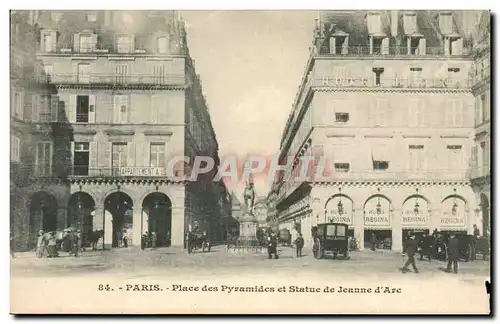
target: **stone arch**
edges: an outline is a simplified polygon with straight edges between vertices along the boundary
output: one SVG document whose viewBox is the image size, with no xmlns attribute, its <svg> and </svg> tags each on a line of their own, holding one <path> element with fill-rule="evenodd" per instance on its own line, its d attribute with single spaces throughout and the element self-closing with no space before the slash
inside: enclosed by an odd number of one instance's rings
<svg viewBox="0 0 500 324">
<path fill-rule="evenodd" d="M 393 204 L 391 199 L 389 199 L 386 195 L 378 193 L 370 196 L 366 199 L 363 205 L 363 209 L 365 209 L 367 203 L 371 201 L 372 199 L 376 198 L 380 198 L 384 199 L 388 201 L 391 207 L 392 208 L 393 208 Z"/>
<path fill-rule="evenodd" d="M 147 218 L 146 225 L 143 221 L 143 226 L 145 225 L 149 234 L 153 237 L 153 232 L 156 240 L 154 244 L 158 247 L 167 246 L 171 246 L 172 214 L 172 201 L 164 192 L 154 191 L 144 196 L 141 203 L 142 211 L 142 216 Z"/>
<path fill-rule="evenodd" d="M 132 196 L 123 190 L 113 190 L 104 197 L 103 207 L 105 211 L 104 230 L 105 242 L 111 242 L 113 247 L 117 247 L 121 246 L 121 241 L 124 235 L 131 231 L 133 224 L 133 209 L 134 205 Z"/>
<path fill-rule="evenodd" d="M 422 230 L 428 230 L 431 223 L 430 203 L 429 199 L 424 196 L 420 194 L 413 194 L 406 197 L 401 205 L 402 227 L 405 230 L 415 229 Z"/>
<path fill-rule="evenodd" d="M 58 230 L 58 203 L 56 197 L 48 191 L 43 190 L 34 193 L 30 196 L 29 211 L 29 243 L 31 248 L 36 242 L 37 234 L 39 230 L 43 230 L 45 232 Z"/>
<path fill-rule="evenodd" d="M 96 203 L 94 197 L 88 193 L 84 191 L 73 192 L 68 201 L 67 209 L 67 215 L 66 226 L 70 226 L 80 228 L 81 226 L 82 233 L 87 233 L 93 230 L 93 217 L 95 216 L 94 212 L 96 207 Z"/>
<path fill-rule="evenodd" d="M 347 223 L 350 227 L 354 226 L 354 203 L 353 199 L 349 196 L 341 193 L 336 193 L 338 194 L 331 195 L 326 201 L 324 205 L 324 215 L 325 219 L 329 222 L 340 223 Z"/>
<path fill-rule="evenodd" d="M 126 188 L 114 188 L 104 192 L 104 193 L 101 197 L 100 201 L 96 200 L 97 205 L 103 205 L 108 197 L 115 193 L 122 193 L 128 196 L 132 201 L 133 203 L 135 195 L 134 191 L 132 191 Z"/>
<path fill-rule="evenodd" d="M 467 200 L 463 197 L 457 194 L 452 194 L 445 197 L 441 202 L 441 208 L 440 226 L 441 230 L 455 230 L 464 231 L 467 229 L 468 217 L 468 204 Z"/>
</svg>

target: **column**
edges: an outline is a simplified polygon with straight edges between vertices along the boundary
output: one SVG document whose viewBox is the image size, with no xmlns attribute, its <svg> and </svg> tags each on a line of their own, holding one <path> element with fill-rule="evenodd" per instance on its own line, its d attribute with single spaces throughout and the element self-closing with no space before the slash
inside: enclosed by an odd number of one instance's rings
<svg viewBox="0 0 500 324">
<path fill-rule="evenodd" d="M 369 39 L 369 43 L 370 49 L 369 47 L 370 55 L 373 54 L 373 36 L 370 36 Z"/>
<path fill-rule="evenodd" d="M 354 226 L 354 236 L 356 239 L 358 243 L 358 247 L 360 251 L 364 249 L 364 225 L 363 210 L 355 209 L 353 210 Z"/>
<path fill-rule="evenodd" d="M 392 251 L 397 252 L 402 252 L 403 250 L 402 233 L 402 210 L 400 209 L 396 209 L 392 211 Z"/>
<path fill-rule="evenodd" d="M 57 210 L 57 229 L 63 229 L 67 227 L 67 211 L 66 207 L 58 207 Z"/>
<path fill-rule="evenodd" d="M 183 247 L 184 245 L 184 206 L 182 205 L 172 206 L 172 223 L 171 238 L 171 242 L 172 246 Z"/>
<path fill-rule="evenodd" d="M 102 208 L 96 208 L 94 212 L 93 223 L 93 229 L 94 231 L 103 230 L 104 228 L 104 209 Z"/>
<path fill-rule="evenodd" d="M 411 55 L 411 37 L 407 37 L 407 55 Z"/>
<path fill-rule="evenodd" d="M 103 212 L 104 216 L 104 249 L 109 249 L 112 247 L 113 235 L 113 225 L 112 221 L 113 219 L 112 214 L 108 211 L 106 210 Z"/>
<path fill-rule="evenodd" d="M 144 228 L 143 218 L 147 218 L 148 217 L 144 217 L 145 213 L 141 207 L 135 207 L 133 210 L 132 220 L 133 224 L 132 235 L 132 242 L 129 242 L 129 245 L 138 246 L 140 246 L 142 233 L 146 230 Z"/>
<path fill-rule="evenodd" d="M 304 239 L 304 248 L 308 248 L 312 247 L 312 237 L 311 233 L 312 219 L 312 213 L 308 213 L 304 219 L 301 226 L 302 226 L 301 231 L 302 234 Z"/>
</svg>

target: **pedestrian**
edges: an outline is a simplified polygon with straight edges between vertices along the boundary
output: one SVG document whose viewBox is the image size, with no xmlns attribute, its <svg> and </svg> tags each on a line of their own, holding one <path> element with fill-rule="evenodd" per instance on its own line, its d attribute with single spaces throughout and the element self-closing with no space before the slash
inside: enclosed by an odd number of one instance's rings
<svg viewBox="0 0 500 324">
<path fill-rule="evenodd" d="M 14 249 L 14 243 L 12 231 L 10 231 L 10 254 L 12 258 L 15 258 Z"/>
<path fill-rule="evenodd" d="M 157 242 L 157 237 L 156 232 L 152 232 L 151 235 L 151 248 L 154 249 L 156 248 Z"/>
<path fill-rule="evenodd" d="M 279 257 L 277 251 L 277 238 L 275 234 L 271 231 L 268 236 L 267 240 L 268 248 L 268 259 L 272 259 L 272 258 L 274 254 L 274 259 L 279 259 Z"/>
<path fill-rule="evenodd" d="M 371 248 L 372 251 L 376 251 L 376 248 L 377 238 L 374 232 L 373 234 L 372 232 L 370 240 Z"/>
<path fill-rule="evenodd" d="M 147 243 L 147 239 L 148 235 L 147 231 L 142 235 L 141 240 L 141 248 L 143 251 L 146 247 Z"/>
<path fill-rule="evenodd" d="M 39 258 L 43 257 L 44 247 L 45 249 L 44 231 L 42 230 L 41 229 L 38 233 L 37 243 L 36 250 L 36 256 Z"/>
<path fill-rule="evenodd" d="M 458 272 L 458 262 L 459 246 L 459 242 L 455 235 L 453 233 L 448 241 L 447 248 L 448 260 L 446 272 L 451 272 L 452 268 L 452 264 L 453 266 L 453 271 L 456 275 Z"/>
<path fill-rule="evenodd" d="M 410 237 L 406 242 L 406 253 L 408 257 L 408 259 L 405 264 L 400 270 L 404 273 L 408 272 L 409 271 L 408 267 L 411 263 L 413 269 L 415 273 L 419 273 L 419 272 L 416 266 L 415 259 L 415 254 L 417 251 L 417 242 L 415 238 L 415 235 L 411 234 L 410 233 Z"/>
<path fill-rule="evenodd" d="M 431 261 L 432 241 L 432 236 L 428 235 L 425 233 L 424 233 L 421 240 L 420 261 L 423 261 L 425 256 L 427 257 L 429 262 Z"/>
<path fill-rule="evenodd" d="M 126 249 L 128 246 L 128 239 L 127 232 L 128 231 L 124 230 L 123 235 L 123 245 Z"/>
<path fill-rule="evenodd" d="M 473 227 L 473 236 L 477 238 L 480 237 L 480 230 L 478 229 L 476 224 L 474 224 Z"/>
<path fill-rule="evenodd" d="M 57 241 L 56 237 L 55 232 L 51 232 L 49 235 L 47 246 L 48 253 L 48 257 L 50 258 L 57 257 L 59 256 L 57 250 Z"/>
<path fill-rule="evenodd" d="M 295 242 L 296 246 L 296 257 L 301 257 L 302 255 L 302 249 L 304 245 L 304 239 L 302 235 L 302 233 L 299 233 L 297 238 Z"/>
</svg>

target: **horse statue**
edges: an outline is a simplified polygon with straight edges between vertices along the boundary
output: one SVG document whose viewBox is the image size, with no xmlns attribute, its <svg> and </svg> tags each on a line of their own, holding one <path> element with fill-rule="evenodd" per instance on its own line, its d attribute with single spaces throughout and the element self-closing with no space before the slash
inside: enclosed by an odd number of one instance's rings
<svg viewBox="0 0 500 324">
<path fill-rule="evenodd" d="M 247 182 L 244 192 L 245 213 L 252 214 L 254 205 L 255 193 L 253 186 L 253 183 L 249 183 Z"/>
</svg>

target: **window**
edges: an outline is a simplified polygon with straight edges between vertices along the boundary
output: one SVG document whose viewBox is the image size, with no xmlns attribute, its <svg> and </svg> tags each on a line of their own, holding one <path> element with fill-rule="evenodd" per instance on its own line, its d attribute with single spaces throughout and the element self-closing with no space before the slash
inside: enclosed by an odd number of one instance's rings
<svg viewBox="0 0 500 324">
<path fill-rule="evenodd" d="M 157 47 L 158 53 L 167 53 L 169 49 L 169 42 L 167 37 L 158 37 L 157 42 Z"/>
<path fill-rule="evenodd" d="M 489 108 L 487 104 L 487 99 L 486 94 L 482 94 L 480 99 L 481 105 L 480 103 L 481 109 L 481 123 L 483 123 L 489 120 Z"/>
<path fill-rule="evenodd" d="M 45 32 L 43 36 L 44 44 L 44 51 L 47 52 L 51 52 L 53 51 L 55 39 L 53 37 L 52 33 L 48 32 L 46 34 Z"/>
<path fill-rule="evenodd" d="M 128 36 L 120 36 L 116 37 L 116 44 L 117 52 L 120 53 L 127 53 L 131 52 L 132 48 L 131 47 L 132 43 L 131 41 L 131 37 L 127 35 Z"/>
<path fill-rule="evenodd" d="M 80 35 L 79 38 L 79 46 L 80 52 L 84 53 L 91 52 L 93 48 L 92 36 L 90 35 Z"/>
<path fill-rule="evenodd" d="M 129 108 L 128 99 L 128 95 L 115 95 L 114 100 L 115 109 L 114 113 L 115 117 L 115 123 L 127 123 L 128 121 L 128 114 Z"/>
<path fill-rule="evenodd" d="M 490 149 L 489 140 L 481 142 L 482 160 L 482 173 L 483 175 L 487 174 L 490 170 Z"/>
<path fill-rule="evenodd" d="M 453 20 L 451 12 L 449 13 L 441 13 L 439 17 L 439 26 L 442 34 L 447 35 L 452 34 L 453 28 L 452 29 Z"/>
<path fill-rule="evenodd" d="M 448 165 L 447 169 L 450 171 L 456 171 L 463 170 L 463 162 L 462 145 L 447 145 L 447 149 Z"/>
<path fill-rule="evenodd" d="M 467 106 L 463 104 L 461 100 L 455 99 L 449 99 L 447 102 L 445 114 L 445 122 L 446 126 L 452 126 L 456 127 L 463 126 L 467 120 L 466 116 L 467 112 Z"/>
<path fill-rule="evenodd" d="M 51 174 L 51 142 L 37 142 L 36 152 L 35 171 L 36 175 L 43 176 L 47 176 Z"/>
<path fill-rule="evenodd" d="M 375 79 L 374 81 L 376 86 L 380 86 L 381 84 L 381 76 L 384 71 L 384 68 L 373 68 L 372 71 L 373 71 L 375 75 Z"/>
<path fill-rule="evenodd" d="M 56 23 L 60 21 L 62 17 L 62 13 L 58 12 L 52 12 L 50 13 L 51 19 L 52 21 L 56 22 Z"/>
<path fill-rule="evenodd" d="M 411 86 L 418 87 L 421 82 L 422 68 L 418 67 L 414 67 L 416 68 L 410 68 L 410 82 Z"/>
<path fill-rule="evenodd" d="M 53 66 L 51 65 L 44 65 L 45 81 L 48 83 L 52 82 Z"/>
<path fill-rule="evenodd" d="M 350 168 L 350 163 L 334 163 L 334 168 L 336 172 L 349 172 Z"/>
<path fill-rule="evenodd" d="M 422 171 L 426 169 L 426 160 L 424 148 L 424 145 L 409 145 L 409 170 L 412 171 Z"/>
<path fill-rule="evenodd" d="M 416 33 L 417 31 L 417 19 L 416 13 L 405 13 L 404 18 L 403 16 L 404 30 L 406 35 L 412 35 Z"/>
<path fill-rule="evenodd" d="M 113 143 L 112 146 L 112 165 L 114 170 L 127 166 L 128 148 L 127 143 Z"/>
<path fill-rule="evenodd" d="M 91 22 L 96 22 L 97 18 L 97 15 L 95 14 L 86 14 L 86 21 Z"/>
<path fill-rule="evenodd" d="M 379 98 L 377 99 L 372 100 L 371 105 L 370 117 L 372 126 L 387 126 L 387 101 L 388 100 Z"/>
<path fill-rule="evenodd" d="M 373 164 L 373 169 L 376 170 L 387 170 L 389 167 L 389 162 L 387 161 L 375 161 L 374 159 Z"/>
<path fill-rule="evenodd" d="M 369 34 L 378 34 L 382 32 L 381 23 L 381 18 L 380 13 L 376 12 L 372 12 L 367 15 L 367 19 L 368 27 Z"/>
<path fill-rule="evenodd" d="M 424 100 L 418 99 L 411 99 L 409 103 L 408 110 L 408 126 L 413 127 L 418 127 L 427 126 L 428 119 L 426 113 L 427 113 Z"/>
<path fill-rule="evenodd" d="M 20 147 L 21 145 L 20 140 L 21 139 L 14 135 L 11 135 L 11 161 L 18 162 L 20 162 Z"/>
<path fill-rule="evenodd" d="M 74 167 L 73 174 L 79 176 L 84 176 L 89 174 L 89 167 L 90 157 L 89 142 L 74 142 Z"/>
<path fill-rule="evenodd" d="M 87 95 L 78 95 L 76 101 L 77 99 L 76 112 L 76 122 L 79 123 L 88 123 L 89 121 L 89 96 Z"/>
<path fill-rule="evenodd" d="M 151 143 L 150 146 L 150 166 L 153 167 L 164 167 L 165 165 L 165 143 Z"/>
<path fill-rule="evenodd" d="M 156 64 L 158 65 L 154 65 L 153 70 L 154 68 L 154 83 L 157 84 L 165 84 L 167 79 L 167 73 L 166 66 L 163 64 Z"/>
<path fill-rule="evenodd" d="M 120 64 L 116 66 L 115 71 L 116 72 L 115 79 L 116 83 L 121 84 L 127 83 L 128 81 L 128 65 L 124 64 Z"/>
<path fill-rule="evenodd" d="M 39 96 L 40 100 L 39 121 L 44 122 L 48 122 L 52 121 L 51 104 L 51 99 L 50 95 L 41 95 Z"/>
<path fill-rule="evenodd" d="M 14 94 L 12 100 L 14 117 L 19 119 L 23 119 L 24 106 L 23 93 L 21 92 L 14 92 Z"/>
<path fill-rule="evenodd" d="M 349 113 L 335 113 L 335 121 L 337 122 L 344 123 L 348 121 L 349 119 Z"/>
<path fill-rule="evenodd" d="M 88 64 L 78 64 L 78 83 L 89 83 L 90 81 L 90 65 Z"/>
</svg>

